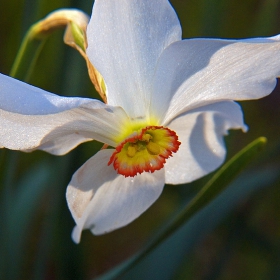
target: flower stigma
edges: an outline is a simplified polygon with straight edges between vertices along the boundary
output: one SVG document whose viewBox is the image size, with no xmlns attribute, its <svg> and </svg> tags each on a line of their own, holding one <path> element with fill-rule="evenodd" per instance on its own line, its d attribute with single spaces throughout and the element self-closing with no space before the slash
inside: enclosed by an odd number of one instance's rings
<svg viewBox="0 0 280 280">
<path fill-rule="evenodd" d="M 113 164 L 114 169 L 120 174 L 126 177 L 133 177 L 144 172 L 150 172 L 152 173 L 156 170 L 160 170 L 164 166 L 166 159 L 172 156 L 172 154 L 177 152 L 181 143 L 178 141 L 178 137 L 176 133 L 168 128 L 160 126 L 147 126 L 127 138 L 117 146 L 108 163 L 108 165 Z"/>
</svg>

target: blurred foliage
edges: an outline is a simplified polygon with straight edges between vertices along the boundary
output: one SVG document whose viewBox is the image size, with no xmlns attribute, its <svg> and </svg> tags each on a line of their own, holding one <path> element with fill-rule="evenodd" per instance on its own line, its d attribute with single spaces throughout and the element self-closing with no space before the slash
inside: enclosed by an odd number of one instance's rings
<svg viewBox="0 0 280 280">
<path fill-rule="evenodd" d="M 174 186 L 166 186 L 163 193 L 156 203 L 138 219 L 124 228 L 102 236 L 94 236 L 86 230 L 79 245 L 73 243 L 70 236 L 74 223 L 66 204 L 65 189 L 73 173 L 102 146 L 98 143 L 90 142 L 82 145 L 64 157 L 55 157 L 39 151 L 27 154 L 4 150 L 0 151 L 1 174 L 0 217 L 2 223 L 0 231 L 0 279 L 90 279 L 106 271 L 135 253 L 149 240 L 151 236 L 189 201 L 211 177 L 210 175 L 188 185 Z M 127 273 L 123 279 L 210 279 L 226 280 L 241 279 L 280 279 L 280 213 L 279 209 L 280 193 L 280 180 L 279 176 L 280 154 L 279 105 L 280 99 L 279 86 L 271 95 L 261 100 L 242 103 L 246 122 L 250 129 L 246 135 L 240 131 L 233 131 L 226 138 L 229 158 L 258 136 L 266 136 L 268 140 L 267 149 L 258 158 L 229 188 L 185 225 L 151 254 L 141 263 Z M 280 32 L 279 16 L 280 12 L 280 0 L 173 0 L 171 2 L 178 14 L 183 28 L 183 37 L 210 37 L 239 38 L 274 35 Z M 89 80 L 85 63 L 78 53 L 63 44 L 63 31 L 58 31 L 49 38 L 44 47 L 29 83 L 64 96 L 87 96 L 98 98 L 93 86 Z M 90 15 L 93 1 L 85 0 L 11 0 L 1 2 L 0 17 L 0 72 L 5 74 L 9 73 L 24 34 L 32 24 L 55 9 L 73 7 L 81 9 Z"/>
</svg>

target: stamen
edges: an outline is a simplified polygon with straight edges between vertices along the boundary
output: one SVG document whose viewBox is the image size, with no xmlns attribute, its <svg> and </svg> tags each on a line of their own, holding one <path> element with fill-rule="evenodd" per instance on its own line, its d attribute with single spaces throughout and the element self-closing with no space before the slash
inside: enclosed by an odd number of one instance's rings
<svg viewBox="0 0 280 280">
<path fill-rule="evenodd" d="M 147 133 L 142 136 L 142 140 L 148 142 L 152 139 L 152 136 L 149 134 Z"/>
<path fill-rule="evenodd" d="M 153 155 L 158 155 L 160 153 L 160 149 L 159 145 L 153 142 L 149 142 L 147 145 L 147 150 Z"/>
<path fill-rule="evenodd" d="M 132 144 L 128 146 L 127 151 L 127 155 L 130 157 L 134 157 L 137 151 L 137 147 L 136 149 L 135 145 Z"/>
</svg>

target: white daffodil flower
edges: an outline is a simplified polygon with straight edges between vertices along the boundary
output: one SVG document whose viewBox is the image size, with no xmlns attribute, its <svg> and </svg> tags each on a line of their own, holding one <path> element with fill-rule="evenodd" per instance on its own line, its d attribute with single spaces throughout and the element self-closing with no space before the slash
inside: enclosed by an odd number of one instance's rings
<svg viewBox="0 0 280 280">
<path fill-rule="evenodd" d="M 57 155 L 65 154 L 83 142 L 95 139 L 112 147 L 100 151 L 87 161 L 73 176 L 67 190 L 67 202 L 77 225 L 72 233 L 74 241 L 79 242 L 82 229 L 89 229 L 95 234 L 102 234 L 126 225 L 135 219 L 159 197 L 165 184 L 180 184 L 190 182 L 207 174 L 221 165 L 225 158 L 226 151 L 223 139 L 229 129 L 241 129 L 246 130 L 241 109 L 233 100 L 257 99 L 267 95 L 273 90 L 276 84 L 276 77 L 280 75 L 280 36 L 242 40 L 196 39 L 182 40 L 180 23 L 175 12 L 167 0 L 114 0 L 108 1 L 96 0 L 87 30 L 88 47 L 86 55 L 103 77 L 106 85 L 107 104 L 91 99 L 84 98 L 60 97 L 3 75 L 0 76 L 0 145 L 13 150 L 30 151 L 38 149 Z"/>
</svg>

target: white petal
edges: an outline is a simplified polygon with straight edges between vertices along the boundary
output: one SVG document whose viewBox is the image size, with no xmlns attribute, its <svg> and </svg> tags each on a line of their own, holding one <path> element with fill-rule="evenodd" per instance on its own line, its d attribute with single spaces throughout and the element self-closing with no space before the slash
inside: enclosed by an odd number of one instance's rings
<svg viewBox="0 0 280 280">
<path fill-rule="evenodd" d="M 71 109 L 79 106 L 80 105 L 89 103 L 92 99 L 72 98 L 68 97 L 68 98 L 59 96 L 48 92 L 20 81 L 5 75 L 0 74 L 0 108 L 5 111 L 22 114 L 29 115 L 39 115 L 52 114 Z"/>
<path fill-rule="evenodd" d="M 92 14 L 87 31 L 88 45 L 87 54 L 91 62 L 101 74 L 104 77 L 108 92 L 108 104 L 123 107 L 128 114 L 132 117 L 137 118 L 145 116 L 150 102 L 151 84 L 158 58 L 164 49 L 173 42 L 181 39 L 181 28 L 176 14 L 167 0 L 132 0 L 112 1 L 96 0 L 93 9 Z"/>
<path fill-rule="evenodd" d="M 199 178 L 211 172 L 221 165 L 225 158 L 226 151 L 223 139 L 229 129 L 240 129 L 247 130 L 243 122 L 243 115 L 240 107 L 237 103 L 229 101 L 216 103 L 195 109 L 178 117 L 171 122 L 168 127 L 176 132 L 181 143 L 178 151 L 173 157 L 168 159 L 165 165 L 165 173 L 166 183 L 177 184 L 190 182 Z"/>
<path fill-rule="evenodd" d="M 148 208 L 160 195 L 164 186 L 164 173 L 163 169 L 153 173 L 143 173 L 132 178 L 123 176 L 116 173 L 112 166 L 107 165 L 113 150 L 102 150 L 86 162 L 73 176 L 66 193 L 68 205 L 77 225 L 73 232 L 73 238 L 75 242 L 79 242 L 80 236 L 82 230 L 88 228 L 96 235 L 105 233 L 124 226 L 134 220 Z"/>
<path fill-rule="evenodd" d="M 160 58 L 154 84 L 154 92 L 151 109 L 161 118 L 164 124 L 179 114 L 188 110 L 217 101 L 230 100 L 236 100 L 257 99 L 269 94 L 274 88 L 276 84 L 276 79 L 280 74 L 280 38 L 278 36 L 270 38 L 261 38 L 241 40 L 197 39 L 176 42 L 170 46 L 165 50 Z"/>
<path fill-rule="evenodd" d="M 47 92 L 6 76 L 0 74 L 0 146 L 16 150 L 30 151 L 36 149 L 41 149 L 54 154 L 63 154 L 74 148 L 77 144 L 90 140 L 95 139 L 113 146 L 116 146 L 115 138 L 121 130 L 124 121 L 127 117 L 124 111 L 120 108 L 108 106 L 99 101 L 85 98 L 75 98 L 61 97 Z"/>
</svg>

